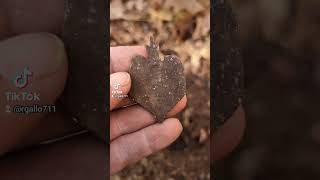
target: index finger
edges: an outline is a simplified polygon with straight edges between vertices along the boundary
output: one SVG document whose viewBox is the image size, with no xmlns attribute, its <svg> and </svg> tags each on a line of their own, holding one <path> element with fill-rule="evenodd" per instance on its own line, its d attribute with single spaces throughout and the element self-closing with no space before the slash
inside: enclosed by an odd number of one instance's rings
<svg viewBox="0 0 320 180">
<path fill-rule="evenodd" d="M 116 47 L 111 47 L 110 50 L 110 73 L 121 72 L 125 72 L 129 70 L 131 64 L 131 60 L 134 56 L 138 55 L 147 56 L 147 52 L 145 46 L 120 46 Z"/>
</svg>

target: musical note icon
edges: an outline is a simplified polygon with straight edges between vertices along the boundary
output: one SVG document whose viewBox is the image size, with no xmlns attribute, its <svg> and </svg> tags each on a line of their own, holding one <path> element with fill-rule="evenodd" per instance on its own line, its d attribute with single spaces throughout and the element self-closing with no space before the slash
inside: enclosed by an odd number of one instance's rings
<svg viewBox="0 0 320 180">
<path fill-rule="evenodd" d="M 29 78 L 32 77 L 33 73 L 29 68 L 30 67 L 25 67 L 22 72 L 22 74 L 18 75 L 14 78 L 13 82 L 16 87 L 21 89 L 26 87 L 27 86 L 29 82 Z"/>
<path fill-rule="evenodd" d="M 118 90 L 120 88 L 120 84 L 118 83 L 113 85 L 115 90 Z"/>
</svg>

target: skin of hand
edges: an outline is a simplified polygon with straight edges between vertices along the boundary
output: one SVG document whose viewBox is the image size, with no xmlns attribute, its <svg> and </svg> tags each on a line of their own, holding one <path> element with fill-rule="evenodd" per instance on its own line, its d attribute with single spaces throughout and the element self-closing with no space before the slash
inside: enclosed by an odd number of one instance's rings
<svg viewBox="0 0 320 180">
<path fill-rule="evenodd" d="M 119 104 L 123 104 L 122 101 L 126 102 L 129 101 L 125 99 L 113 98 L 110 96 L 110 108 L 111 112 L 110 121 L 110 173 L 112 174 L 117 172 L 122 169 L 127 165 L 134 163 L 147 156 L 162 149 L 170 144 L 179 136 L 182 131 L 182 126 L 178 119 L 172 118 L 168 118 L 162 123 L 156 123 L 152 115 L 141 107 L 142 106 L 136 105 L 131 106 L 122 109 L 114 110 Z M 113 89 L 113 85 L 120 83 L 120 89 L 125 95 L 129 92 L 131 85 L 130 75 L 125 72 L 129 69 L 131 58 L 137 54 L 146 56 L 147 52 L 144 46 L 125 46 L 123 47 L 114 47 L 110 49 L 111 56 L 110 79 L 110 93 Z M 187 99 L 185 95 L 177 104 L 166 116 L 170 117 L 181 111 L 186 105 Z"/>
</svg>

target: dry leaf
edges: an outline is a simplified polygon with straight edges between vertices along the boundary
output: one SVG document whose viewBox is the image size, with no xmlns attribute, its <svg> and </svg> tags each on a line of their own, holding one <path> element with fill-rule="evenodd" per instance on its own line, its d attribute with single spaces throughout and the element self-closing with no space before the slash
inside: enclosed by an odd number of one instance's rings
<svg viewBox="0 0 320 180">
<path fill-rule="evenodd" d="M 144 9 L 146 6 L 145 2 L 142 0 L 131 0 L 126 3 L 126 8 L 129 10 L 133 10 L 135 9 L 139 11 L 145 10 Z"/>
<path fill-rule="evenodd" d="M 201 143 L 201 144 L 207 141 L 208 137 L 208 134 L 205 129 L 201 128 L 200 131 L 199 139 L 199 143 Z"/>
<path fill-rule="evenodd" d="M 164 7 L 169 9 L 172 8 L 173 8 L 174 12 L 176 13 L 180 11 L 185 10 L 194 15 L 206 9 L 196 0 L 187 0 L 189 1 L 183 0 L 166 0 L 164 4 Z"/>
<path fill-rule="evenodd" d="M 209 34 L 210 28 L 210 13 L 208 9 L 207 11 L 206 11 L 204 16 L 198 16 L 196 22 L 197 22 L 196 24 L 196 28 L 193 34 L 193 39 L 198 39 L 204 36 L 207 36 L 208 32 Z"/>
<path fill-rule="evenodd" d="M 112 2 L 111 0 L 110 7 L 110 20 L 114 20 L 121 19 L 123 17 L 125 9 L 124 8 L 124 4 L 123 6 L 122 0 L 113 0 Z"/>
<path fill-rule="evenodd" d="M 110 4 L 110 20 L 117 20 L 121 19 L 131 21 L 136 21 L 141 20 L 141 19 L 144 14 L 140 8 L 142 7 L 138 6 L 139 8 L 138 12 L 137 10 L 128 11 L 127 7 L 123 4 L 122 0 L 113 0 Z"/>
<path fill-rule="evenodd" d="M 192 14 L 186 11 L 180 11 L 176 14 L 175 19 L 175 21 L 174 22 L 176 27 L 176 31 L 177 29 L 179 33 L 181 39 L 187 39 L 191 35 L 195 28 L 194 23 L 195 23 L 195 19 L 193 18 Z"/>
<path fill-rule="evenodd" d="M 172 21 L 173 18 L 171 13 L 166 10 L 157 10 L 151 9 L 147 12 L 150 14 L 152 20 L 157 21 Z"/>
</svg>

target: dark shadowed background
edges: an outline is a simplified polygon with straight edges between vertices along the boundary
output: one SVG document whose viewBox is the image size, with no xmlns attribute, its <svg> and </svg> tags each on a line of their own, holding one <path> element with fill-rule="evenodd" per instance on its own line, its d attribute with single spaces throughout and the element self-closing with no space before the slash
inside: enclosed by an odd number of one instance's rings
<svg viewBox="0 0 320 180">
<path fill-rule="evenodd" d="M 319 115 L 320 103 L 320 40 L 319 35 L 320 31 L 320 1 L 316 0 L 229 0 L 237 17 L 239 28 L 238 36 L 241 46 L 244 63 L 246 94 L 245 103 L 247 127 L 245 136 L 240 146 L 227 158 L 219 162 L 216 168 L 216 179 L 227 180 L 277 180 L 320 179 L 320 119 Z"/>
</svg>

